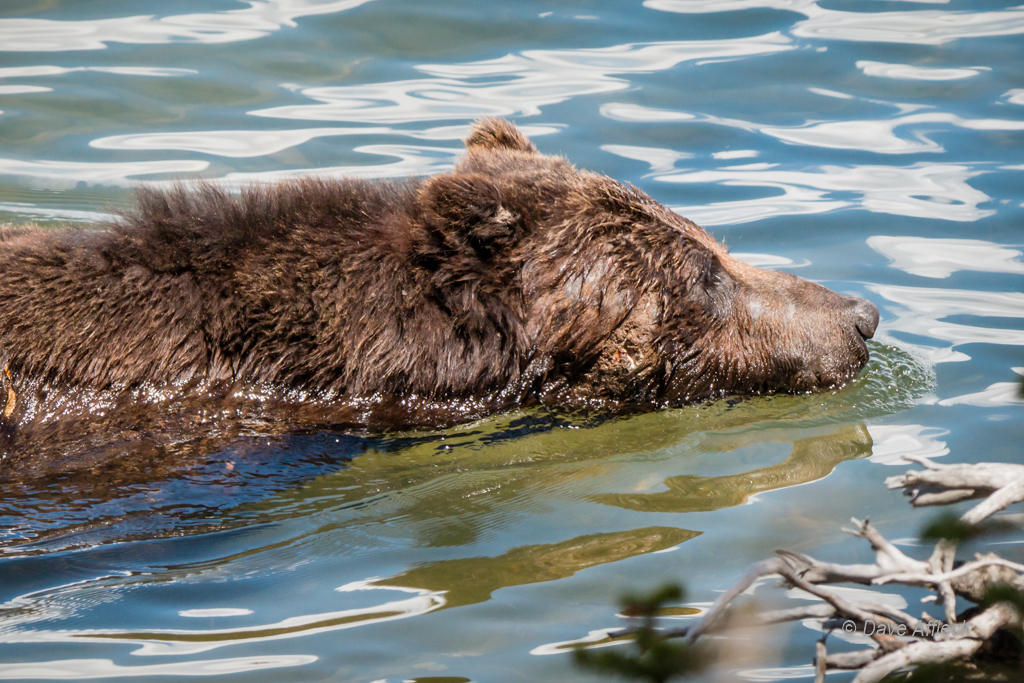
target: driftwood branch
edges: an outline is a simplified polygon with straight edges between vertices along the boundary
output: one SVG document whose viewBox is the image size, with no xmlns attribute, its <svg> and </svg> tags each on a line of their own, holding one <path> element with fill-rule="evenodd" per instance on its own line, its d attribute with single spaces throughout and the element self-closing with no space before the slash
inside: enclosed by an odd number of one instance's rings
<svg viewBox="0 0 1024 683">
<path fill-rule="evenodd" d="M 884 655 L 867 663 L 854 679 L 853 683 L 876 683 L 892 672 L 911 666 L 924 663 L 939 663 L 968 658 L 975 654 L 1000 628 L 1020 625 L 1020 616 L 1015 607 L 1007 603 L 997 603 L 967 622 L 969 636 L 960 638 L 937 641 L 931 640 L 920 640 L 910 643 L 896 651 Z"/>
<path fill-rule="evenodd" d="M 995 491 L 977 506 L 962 516 L 963 521 L 972 524 L 977 524 L 989 516 L 1004 509 L 1010 505 L 1024 500 L 1024 476 L 1021 476 Z"/>
<path fill-rule="evenodd" d="M 1024 565 L 1012 562 L 999 558 L 989 558 L 965 564 L 955 570 L 944 573 L 900 573 L 884 575 L 875 579 L 873 583 L 880 584 L 896 582 L 912 585 L 939 584 L 948 583 L 967 576 L 983 568 L 990 566 L 1005 567 L 1020 572 L 1024 572 Z"/>
<path fill-rule="evenodd" d="M 763 577 L 777 574 L 780 568 L 786 564 L 778 558 L 772 558 L 752 565 L 742 579 L 719 597 L 705 615 L 695 626 L 688 629 L 687 638 L 691 643 L 707 632 L 710 627 L 716 622 L 733 600 L 749 588 L 754 582 Z"/>
<path fill-rule="evenodd" d="M 929 560 L 929 567 L 932 574 L 941 574 L 952 568 L 955 557 L 956 548 L 954 544 L 942 539 L 936 546 Z M 934 601 L 944 607 L 946 619 L 950 623 L 956 623 L 956 595 L 951 583 L 947 580 L 938 582 L 936 586 L 938 593 Z"/>
<path fill-rule="evenodd" d="M 978 497 L 985 496 L 985 500 L 962 517 L 963 522 L 975 524 L 1015 503 L 1024 501 L 1024 465 L 991 463 L 940 465 L 922 457 L 907 456 L 907 460 L 923 465 L 926 469 L 921 471 L 913 470 L 903 475 L 888 478 L 885 483 L 889 489 L 903 488 L 915 506 L 947 504 Z"/>
<path fill-rule="evenodd" d="M 958 618 L 956 609 L 958 597 L 979 604 L 990 589 L 1001 584 L 1024 591 L 1024 566 L 989 553 L 955 568 L 956 543 L 948 539 L 939 540 L 927 562 L 907 556 L 866 520 L 852 519 L 853 527 L 844 531 L 868 541 L 875 552 L 875 564 L 848 565 L 827 563 L 796 552 L 777 551 L 779 556 L 753 564 L 739 582 L 722 594 L 695 625 L 662 633 L 669 637 L 682 637 L 692 642 L 709 633 L 737 626 L 767 625 L 805 619 L 821 619 L 825 631 L 837 628 L 870 636 L 879 647 L 857 651 L 828 654 L 823 640 L 816 645 L 815 681 L 822 681 L 829 670 L 858 670 L 854 683 L 875 683 L 894 671 L 926 663 L 939 663 L 971 659 L 1003 629 L 1022 627 L 1022 615 L 1011 601 L 991 604 L 983 610 L 973 609 Z M 984 496 L 981 502 L 961 517 L 961 522 L 974 525 L 1014 503 L 1024 501 L 1024 466 L 1008 464 L 941 465 L 924 458 L 907 458 L 925 467 L 887 480 L 889 489 L 903 488 L 915 506 L 953 503 Z M 895 583 L 928 588 L 935 594 L 924 600 L 943 607 L 942 619 L 924 613 L 920 619 L 880 602 L 848 600 L 825 586 L 842 583 L 874 585 Z M 783 585 L 798 588 L 824 601 L 815 605 L 760 613 L 732 619 L 731 605 L 757 580 L 772 576 L 780 576 Z"/>
</svg>

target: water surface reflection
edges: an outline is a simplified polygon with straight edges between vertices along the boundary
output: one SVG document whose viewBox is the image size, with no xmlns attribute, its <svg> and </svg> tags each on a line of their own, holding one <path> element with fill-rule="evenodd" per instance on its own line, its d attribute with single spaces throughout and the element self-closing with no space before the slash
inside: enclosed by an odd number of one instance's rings
<svg viewBox="0 0 1024 683">
<path fill-rule="evenodd" d="M 603 494 L 596 497 L 598 502 L 643 512 L 684 512 L 709 511 L 742 504 L 758 493 L 784 487 L 808 483 L 828 476 L 840 462 L 872 454 L 872 438 L 863 424 L 844 428 L 827 435 L 810 437 L 793 442 L 792 453 L 784 462 L 764 468 L 725 476 L 707 477 L 684 475 L 670 478 L 663 483 L 668 491 L 640 494 Z M 739 444 L 727 440 L 719 444 L 724 451 L 734 450 Z M 772 439 L 770 433 L 758 433 L 758 442 Z"/>
<path fill-rule="evenodd" d="M 371 0 L 262 0 L 249 3 L 248 8 L 220 12 L 171 15 L 157 18 L 153 16 L 132 16 L 78 21 L 25 18 L 0 18 L 0 52 L 49 52 L 106 49 L 109 43 L 148 44 L 171 43 L 212 44 L 259 39 L 285 27 L 294 27 L 296 18 L 344 11 L 366 3 Z"/>
<path fill-rule="evenodd" d="M 926 9 L 899 11 L 854 12 L 822 8 L 816 0 L 711 0 L 645 0 L 643 6 L 662 11 L 684 13 L 708 13 L 763 8 L 791 11 L 806 15 L 806 19 L 795 23 L 791 30 L 797 36 L 822 40 L 835 40 L 896 43 L 926 45 L 939 45 L 963 38 L 1024 34 L 1024 9 L 1016 7 L 1005 10 L 973 12 Z M 923 0 L 929 2 L 943 3 L 949 0 Z M 916 4 L 922 0 L 905 0 Z"/>
<path fill-rule="evenodd" d="M 682 41 L 646 44 L 627 44 L 595 49 L 557 50 L 531 50 L 491 60 L 458 64 L 426 64 L 415 67 L 430 78 L 351 86 L 302 88 L 299 93 L 319 103 L 292 105 L 249 111 L 251 115 L 272 118 L 388 124 L 441 120 L 471 120 L 487 116 L 538 115 L 543 107 L 578 97 L 628 89 L 631 85 L 623 76 L 634 73 L 668 70 L 683 62 L 731 59 L 771 54 L 794 49 L 792 41 L 779 32 L 749 38 L 703 41 Z"/>
</svg>

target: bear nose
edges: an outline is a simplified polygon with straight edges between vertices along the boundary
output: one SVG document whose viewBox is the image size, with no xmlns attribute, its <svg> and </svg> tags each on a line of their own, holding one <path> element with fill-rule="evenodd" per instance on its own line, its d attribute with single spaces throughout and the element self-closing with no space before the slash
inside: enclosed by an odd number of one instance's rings
<svg viewBox="0 0 1024 683">
<path fill-rule="evenodd" d="M 879 312 L 877 307 L 869 301 L 857 298 L 852 298 L 853 303 L 852 314 L 856 328 L 865 339 L 869 339 L 873 337 L 879 321 Z"/>
</svg>

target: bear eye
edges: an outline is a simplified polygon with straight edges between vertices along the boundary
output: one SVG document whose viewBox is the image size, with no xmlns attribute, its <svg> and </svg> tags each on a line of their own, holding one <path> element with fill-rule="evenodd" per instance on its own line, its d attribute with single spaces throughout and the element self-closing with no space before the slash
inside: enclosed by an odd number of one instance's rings
<svg viewBox="0 0 1024 683">
<path fill-rule="evenodd" d="M 710 289 L 714 288 L 720 284 L 723 267 L 717 255 L 710 254 L 703 265 L 701 283 L 705 289 Z"/>
</svg>

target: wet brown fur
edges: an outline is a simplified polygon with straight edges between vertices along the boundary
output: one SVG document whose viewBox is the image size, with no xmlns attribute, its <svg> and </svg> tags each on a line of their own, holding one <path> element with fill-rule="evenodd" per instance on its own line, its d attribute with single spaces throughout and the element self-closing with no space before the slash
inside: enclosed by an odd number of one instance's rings
<svg viewBox="0 0 1024 683">
<path fill-rule="evenodd" d="M 102 230 L 0 228 L 0 372 L 0 409 L 9 393 L 19 399 L 0 423 L 0 448 L 10 468 L 76 416 L 78 426 L 105 420 L 122 433 L 159 430 L 167 419 L 141 416 L 142 404 L 172 404 L 192 396 L 237 406 L 258 393 L 247 414 L 267 416 L 267 403 L 290 406 L 291 423 L 326 422 L 389 428 L 436 425 L 539 402 L 566 408 L 642 409 L 725 394 L 811 391 L 843 384 L 868 360 L 863 338 L 875 329 L 867 305 L 784 273 L 764 271 L 739 263 L 705 232 L 636 189 L 537 152 L 533 144 L 508 122 L 490 118 L 477 124 L 467 140 L 468 153 L 451 173 L 407 182 L 308 179 L 246 189 L 237 196 L 209 184 L 140 190 L 136 208 Z M 91 441 L 55 450 L 62 455 L 96 446 Z M 111 418 L 114 409 L 135 417 Z"/>
</svg>

